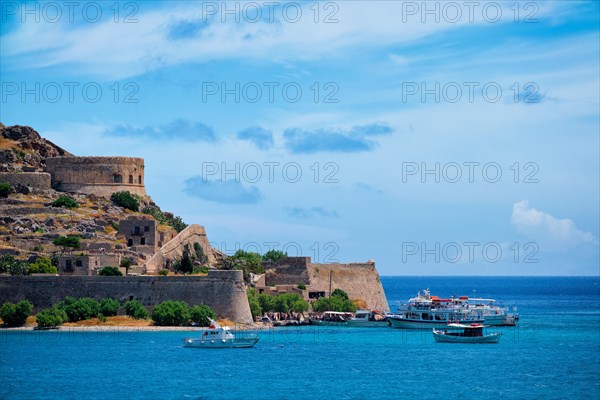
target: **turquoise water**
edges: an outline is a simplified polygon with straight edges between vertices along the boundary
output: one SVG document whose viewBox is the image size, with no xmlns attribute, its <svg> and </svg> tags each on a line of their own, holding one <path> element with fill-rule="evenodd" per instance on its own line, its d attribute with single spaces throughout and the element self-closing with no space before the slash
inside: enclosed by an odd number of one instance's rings
<svg viewBox="0 0 600 400">
<path fill-rule="evenodd" d="M 392 309 L 397 301 L 405 301 L 428 286 L 435 295 L 473 295 L 500 299 L 510 306 L 517 305 L 522 320 L 518 328 L 502 328 L 503 336 L 498 345 L 470 345 L 435 343 L 430 332 L 387 329 L 352 329 L 320 327 L 284 328 L 261 332 L 261 341 L 252 349 L 201 350 L 181 348 L 179 340 L 192 332 L 149 332 L 127 331 L 103 333 L 89 332 L 0 332 L 0 399 L 368 399 L 372 398 L 445 399 L 451 398 L 496 399 L 600 399 L 600 278 L 479 278 L 383 277 L 382 281 Z"/>
</svg>

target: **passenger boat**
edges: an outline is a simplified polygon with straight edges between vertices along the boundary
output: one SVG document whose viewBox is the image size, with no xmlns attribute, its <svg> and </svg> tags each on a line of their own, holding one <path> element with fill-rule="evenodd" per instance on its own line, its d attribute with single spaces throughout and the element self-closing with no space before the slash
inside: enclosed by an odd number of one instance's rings
<svg viewBox="0 0 600 400">
<path fill-rule="evenodd" d="M 479 324 L 472 324 L 468 325 L 462 324 L 449 324 L 446 329 L 440 330 L 432 329 L 433 336 L 436 342 L 459 343 L 498 343 L 499 340 L 502 334 L 499 332 L 487 334 L 484 334 L 483 330 L 486 326 Z"/>
<path fill-rule="evenodd" d="M 408 304 L 399 306 L 399 314 L 388 316 L 392 326 L 396 328 L 430 328 L 434 326 L 441 327 L 445 324 L 453 322 L 470 324 L 471 323 L 483 323 L 494 326 L 515 326 L 519 318 L 517 313 L 508 313 L 508 308 L 496 306 L 494 299 L 472 298 L 465 296 L 446 298 L 441 298 L 431 295 L 428 289 L 418 293 L 417 297 L 410 299 Z"/>
<path fill-rule="evenodd" d="M 183 346 L 190 348 L 249 348 L 254 346 L 259 341 L 259 337 L 255 334 L 234 335 L 228 327 L 222 327 L 215 321 L 210 319 L 211 324 L 208 328 L 200 330 L 200 337 L 196 338 L 183 338 Z"/>
<path fill-rule="evenodd" d="M 429 329 L 437 327 L 443 327 L 451 323 L 461 323 L 465 324 L 480 323 L 484 323 L 484 318 L 471 310 L 467 308 L 453 304 L 453 299 L 441 299 L 437 296 L 432 296 L 428 289 L 418 293 L 417 297 L 410 299 L 408 304 L 399 307 L 399 314 L 387 315 L 392 327 L 400 329 Z"/>
</svg>

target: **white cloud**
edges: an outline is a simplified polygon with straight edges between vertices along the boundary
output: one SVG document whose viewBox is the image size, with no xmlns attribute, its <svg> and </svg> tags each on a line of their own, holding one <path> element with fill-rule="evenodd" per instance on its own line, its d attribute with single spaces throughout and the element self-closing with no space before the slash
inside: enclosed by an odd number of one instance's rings
<svg viewBox="0 0 600 400">
<path fill-rule="evenodd" d="M 569 249 L 581 244 L 587 243 L 598 244 L 597 240 L 591 233 L 580 230 L 570 218 L 559 219 L 551 215 L 539 210 L 530 207 L 527 200 L 524 200 L 514 203 L 511 222 L 516 228 L 518 232 L 526 235 L 537 241 L 542 251 L 564 250 Z"/>
<path fill-rule="evenodd" d="M 186 36 L 173 39 L 172 30 L 183 23 L 192 26 L 207 19 L 201 2 L 186 2 L 176 3 L 168 9 L 145 10 L 149 6 L 145 5 L 137 16 L 138 23 L 116 23 L 110 18 L 94 23 L 72 24 L 62 20 L 58 23 L 24 23 L 2 37 L 2 54 L 13 68 L 63 66 L 83 75 L 116 79 L 134 76 L 147 71 L 191 61 L 206 62 L 217 59 L 240 58 L 279 61 L 317 59 L 334 55 L 337 51 L 351 48 L 382 47 L 390 44 L 409 43 L 436 33 L 477 25 L 490 24 L 484 17 L 482 4 L 475 11 L 471 20 L 468 9 L 461 10 L 461 18 L 455 22 L 449 22 L 444 11 L 438 11 L 441 21 L 435 22 L 436 16 L 407 10 L 405 2 L 370 1 L 368 7 L 362 2 L 335 3 L 339 9 L 322 10 L 316 22 L 312 3 L 306 3 L 299 21 L 293 23 L 283 17 L 281 10 L 275 15 L 275 22 L 250 23 L 243 18 L 237 23 L 235 17 L 218 14 L 200 27 L 186 31 Z M 563 14 L 570 9 L 561 2 L 544 2 L 539 4 L 538 18 Z M 512 14 L 506 5 L 499 23 L 514 23 Z M 323 19 L 335 11 L 336 23 L 323 23 Z M 391 57 L 394 62 L 408 63 L 408 59 L 396 54 Z"/>
</svg>

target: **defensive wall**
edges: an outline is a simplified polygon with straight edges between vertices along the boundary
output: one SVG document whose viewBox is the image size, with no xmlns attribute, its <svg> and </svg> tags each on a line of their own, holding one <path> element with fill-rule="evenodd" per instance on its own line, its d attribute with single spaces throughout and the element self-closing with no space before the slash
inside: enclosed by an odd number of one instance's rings
<svg viewBox="0 0 600 400">
<path fill-rule="evenodd" d="M 0 182 L 5 182 L 10 184 L 14 187 L 15 186 L 23 186 L 46 190 L 51 189 L 51 178 L 50 174 L 42 172 L 16 172 L 12 173 L 8 172 L 0 172 Z"/>
<path fill-rule="evenodd" d="M 143 158 L 125 157 L 53 157 L 45 159 L 46 171 L 52 175 L 52 187 L 59 191 L 92 194 L 109 198 L 113 192 L 126 191 L 142 196 L 146 195 L 144 183 L 144 162 Z"/>
<path fill-rule="evenodd" d="M 211 271 L 205 276 L 185 276 L 179 277 L 157 276 L 114 277 L 104 276 L 0 276 L 0 303 L 7 301 L 16 302 L 26 299 L 33 303 L 36 311 L 51 306 L 68 296 L 77 297 L 90 297 L 98 300 L 109 297 L 121 302 L 136 299 L 149 308 L 165 300 L 183 301 L 191 305 L 207 304 L 215 310 L 219 318 L 226 318 L 239 323 L 251 323 L 252 319 L 244 285 L 242 271 Z"/>
<path fill-rule="evenodd" d="M 188 244 L 190 252 L 194 251 L 193 243 L 199 243 L 204 253 L 207 257 L 209 264 L 214 265 L 216 260 L 206 234 L 205 228 L 199 225 L 191 224 L 183 230 L 176 236 L 159 249 L 145 264 L 147 273 L 156 273 L 166 265 L 167 262 L 182 258 L 184 246 Z"/>
<path fill-rule="evenodd" d="M 266 287 L 304 284 L 307 286 L 308 296 L 312 298 L 322 295 L 327 296 L 338 287 L 348 293 L 350 299 L 365 301 L 368 308 L 389 311 L 389 306 L 374 262 L 345 264 L 339 263 L 325 264 L 311 263 L 311 257 L 284 257 L 276 263 L 265 263 L 265 283 Z"/>
</svg>

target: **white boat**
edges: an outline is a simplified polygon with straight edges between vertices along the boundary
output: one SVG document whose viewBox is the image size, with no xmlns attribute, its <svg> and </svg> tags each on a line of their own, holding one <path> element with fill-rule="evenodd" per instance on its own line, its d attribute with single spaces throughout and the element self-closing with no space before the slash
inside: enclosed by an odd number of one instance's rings
<svg viewBox="0 0 600 400">
<path fill-rule="evenodd" d="M 200 336 L 197 338 L 183 338 L 183 346 L 191 348 L 247 348 L 252 347 L 259 341 L 259 337 L 255 334 L 248 334 L 235 336 L 228 327 L 222 327 L 215 321 L 210 318 L 211 324 L 208 328 L 199 330 Z"/>
<path fill-rule="evenodd" d="M 473 311 L 461 306 L 454 304 L 452 299 L 440 299 L 439 297 L 431 295 L 427 288 L 423 293 L 419 292 L 417 297 L 410 299 L 409 303 L 399 307 L 399 314 L 392 314 L 387 316 L 392 327 L 400 329 L 421 329 L 442 328 L 451 323 L 461 323 L 468 324 L 484 322 L 484 318 Z"/>
<path fill-rule="evenodd" d="M 479 324 L 472 324 L 468 325 L 462 324 L 449 324 L 446 329 L 440 330 L 432 329 L 433 336 L 436 342 L 459 343 L 498 343 L 499 340 L 502 334 L 499 332 L 487 334 L 484 334 L 483 330 L 486 326 Z"/>
<path fill-rule="evenodd" d="M 378 310 L 357 310 L 353 317 L 347 321 L 347 325 L 351 327 L 389 327 L 390 323 L 386 316 L 381 314 Z"/>
<path fill-rule="evenodd" d="M 310 318 L 310 324 L 314 325 L 331 326 L 358 327 L 386 327 L 390 326 L 389 322 L 386 315 L 382 315 L 378 310 L 357 310 L 354 314 L 347 312 L 340 312 L 328 311 L 324 312 L 320 318 Z"/>
</svg>

